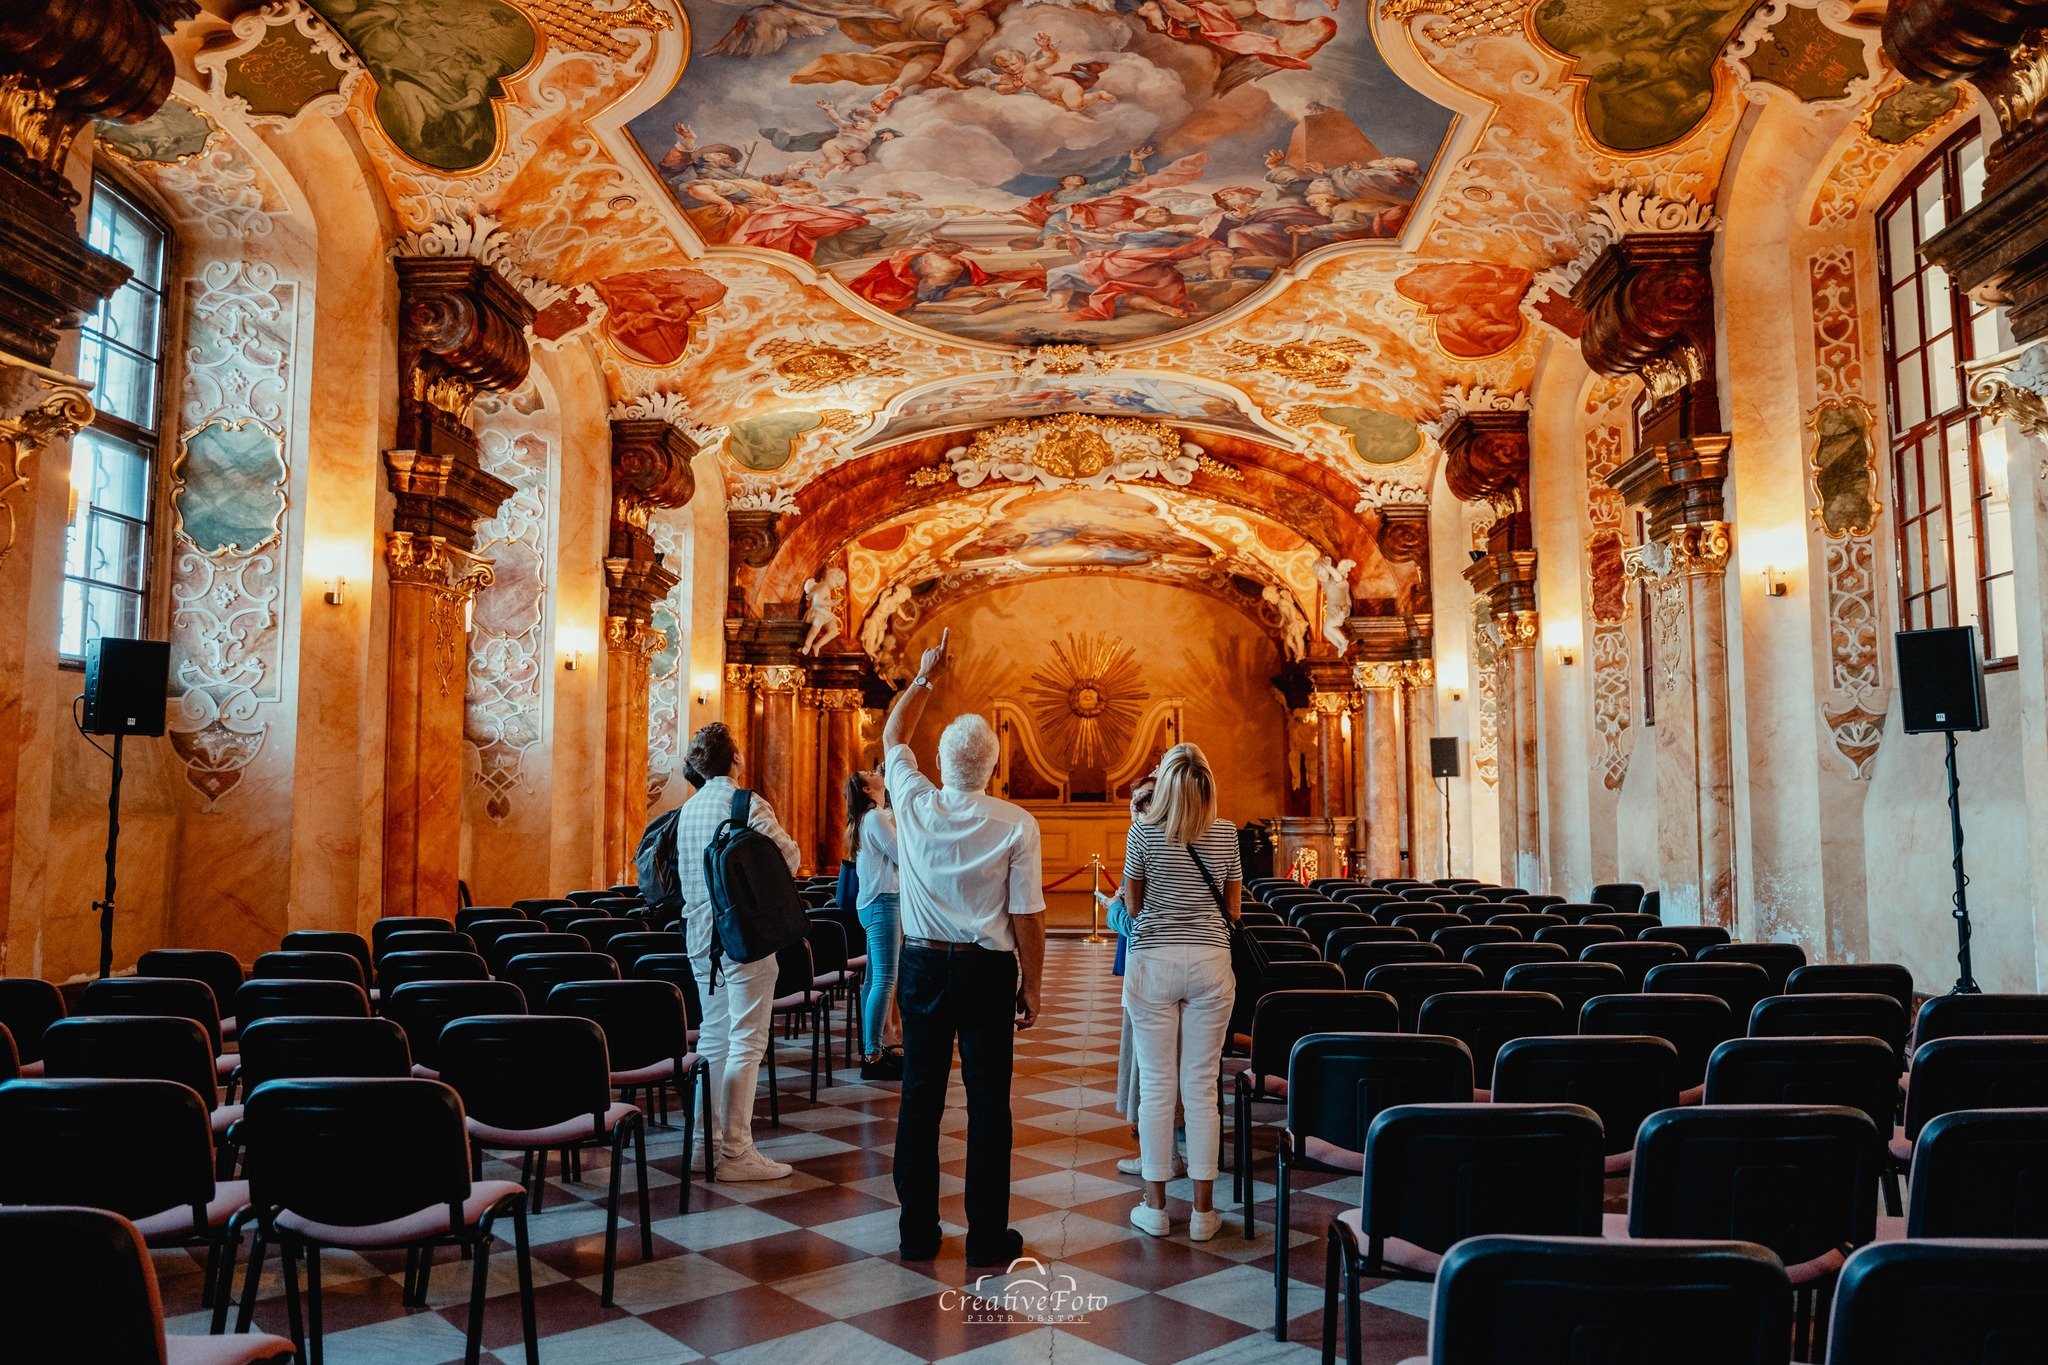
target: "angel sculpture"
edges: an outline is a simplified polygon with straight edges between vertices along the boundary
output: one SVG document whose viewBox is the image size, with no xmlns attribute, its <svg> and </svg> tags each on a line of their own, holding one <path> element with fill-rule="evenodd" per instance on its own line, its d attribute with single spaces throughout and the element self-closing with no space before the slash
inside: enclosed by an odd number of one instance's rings
<svg viewBox="0 0 2048 1365">
<path fill-rule="evenodd" d="M 1286 659 L 1290 661 L 1300 660 L 1306 653 L 1307 621 L 1289 597 L 1273 585 L 1269 584 L 1262 589 L 1261 599 L 1272 607 L 1279 618 L 1283 635 L 1283 646 Z"/>
<path fill-rule="evenodd" d="M 894 628 L 896 615 L 910 601 L 911 591 L 907 584 L 898 583 L 885 590 L 872 606 L 861 628 L 860 642 L 864 651 L 872 658 L 880 661 Z"/>
<path fill-rule="evenodd" d="M 1311 569 L 1323 590 L 1322 634 L 1341 653 L 1349 647 L 1350 641 L 1345 631 L 1345 625 L 1351 613 L 1350 574 L 1356 566 L 1352 559 L 1334 561 L 1326 556 L 1317 558 Z"/>
<path fill-rule="evenodd" d="M 835 566 L 827 569 L 820 578 L 807 579 L 803 587 L 806 603 L 805 620 L 809 622 L 809 629 L 801 648 L 803 654 L 815 654 L 826 644 L 840 636 L 841 629 L 838 617 L 840 594 L 847 582 L 844 572 Z"/>
</svg>

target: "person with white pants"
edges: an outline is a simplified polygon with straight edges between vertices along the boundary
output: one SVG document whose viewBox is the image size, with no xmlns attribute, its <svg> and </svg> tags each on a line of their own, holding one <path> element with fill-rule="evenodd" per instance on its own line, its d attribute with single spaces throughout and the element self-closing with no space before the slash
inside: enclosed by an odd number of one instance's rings
<svg viewBox="0 0 2048 1365">
<path fill-rule="evenodd" d="M 1195 1242 L 1212 1239 L 1221 1227 L 1212 1196 L 1219 1163 L 1221 1127 L 1217 1098 L 1221 1055 L 1235 998 L 1228 925 L 1239 912 L 1242 872 L 1235 827 L 1216 817 L 1216 782 L 1204 753 L 1191 743 L 1169 749 L 1159 765 L 1153 798 L 1128 834 L 1124 875 L 1133 928 L 1124 977 L 1124 1006 L 1131 1020 L 1139 1085 L 1138 1126 L 1144 1196 L 1129 1216 L 1134 1226 L 1155 1237 L 1171 1231 L 1165 1187 L 1174 1174 L 1176 1100 L 1186 1113 L 1187 1172 L 1194 1183 L 1189 1235 Z"/>
<path fill-rule="evenodd" d="M 718 1143 L 712 1177 L 725 1181 L 774 1180 L 790 1175 L 793 1167 L 760 1154 L 753 1143 L 752 1122 L 760 1067 L 772 1040 L 771 1015 L 779 962 L 774 954 L 750 964 L 712 958 L 715 939 L 712 908 L 704 877 L 704 854 L 728 816 L 745 771 L 731 733 L 723 723 L 712 722 L 691 737 L 684 764 L 705 778 L 702 787 L 680 810 L 675 827 L 678 880 L 683 899 L 684 933 L 703 1011 L 698 1047 L 713 1080 L 712 1112 L 702 1116 L 707 1144 Z M 775 842 L 793 874 L 799 865 L 799 848 L 779 824 L 769 803 L 757 793 L 751 798 L 749 825 Z"/>
</svg>

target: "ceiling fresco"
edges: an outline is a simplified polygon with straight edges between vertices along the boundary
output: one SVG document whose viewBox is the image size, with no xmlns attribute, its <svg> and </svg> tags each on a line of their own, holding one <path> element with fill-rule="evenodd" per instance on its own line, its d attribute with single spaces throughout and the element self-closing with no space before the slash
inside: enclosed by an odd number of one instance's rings
<svg viewBox="0 0 2048 1365">
<path fill-rule="evenodd" d="M 892 403 L 885 422 L 860 442 L 860 449 L 877 448 L 934 432 L 966 430 L 1006 421 L 1069 412 L 1106 416 L 1146 417 L 1237 432 L 1263 440 L 1286 435 L 1261 422 L 1242 394 L 1219 385 L 1160 375 L 1066 377 L 1010 376 L 945 382 L 910 393 Z"/>
</svg>

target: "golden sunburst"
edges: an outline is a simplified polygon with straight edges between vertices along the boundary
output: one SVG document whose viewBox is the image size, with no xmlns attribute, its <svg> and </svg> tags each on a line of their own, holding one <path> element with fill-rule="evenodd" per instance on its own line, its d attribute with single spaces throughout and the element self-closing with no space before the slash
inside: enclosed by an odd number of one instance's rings
<svg viewBox="0 0 2048 1365">
<path fill-rule="evenodd" d="M 1122 642 L 1108 636 L 1070 636 L 1063 642 L 1053 642 L 1053 660 L 1035 672 L 1025 690 L 1047 748 L 1064 761 L 1070 773 L 1085 768 L 1104 768 L 1128 746 L 1147 695 L 1134 651 Z"/>
</svg>

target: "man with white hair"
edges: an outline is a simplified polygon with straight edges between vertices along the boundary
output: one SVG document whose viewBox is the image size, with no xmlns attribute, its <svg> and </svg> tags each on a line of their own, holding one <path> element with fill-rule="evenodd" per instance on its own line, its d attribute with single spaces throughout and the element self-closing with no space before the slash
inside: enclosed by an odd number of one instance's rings
<svg viewBox="0 0 2048 1365">
<path fill-rule="evenodd" d="M 893 1177 L 900 1204 L 899 1249 L 905 1261 L 931 1260 L 940 1250 L 938 1142 L 956 1035 L 968 1116 L 965 1192 L 967 1262 L 975 1267 L 1007 1266 L 1022 1253 L 1022 1236 L 1008 1226 L 1014 1029 L 1029 1027 L 1037 1017 L 1044 944 L 1040 833 L 1035 819 L 1020 807 L 985 794 L 998 760 L 997 735 L 982 715 L 962 714 L 947 726 L 939 741 L 940 786 L 922 775 L 908 743 L 947 657 L 949 631 L 923 655 L 918 674 L 893 705 L 884 728 L 885 783 L 897 822 L 901 914 L 904 938 L 897 990 L 903 1030 L 904 1066 Z"/>
</svg>

